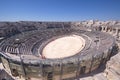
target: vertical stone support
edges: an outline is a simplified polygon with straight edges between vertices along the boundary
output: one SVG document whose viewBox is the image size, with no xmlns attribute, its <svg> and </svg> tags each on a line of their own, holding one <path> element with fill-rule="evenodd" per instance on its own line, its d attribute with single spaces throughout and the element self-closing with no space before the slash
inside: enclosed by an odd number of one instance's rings
<svg viewBox="0 0 120 80">
<path fill-rule="evenodd" d="M 39 62 L 40 74 L 42 78 L 42 80 L 43 80 L 43 65 L 42 60 L 39 60 Z"/>
<path fill-rule="evenodd" d="M 120 29 L 118 29 L 118 40 L 120 36 Z"/>
<path fill-rule="evenodd" d="M 25 79 L 26 77 L 26 72 L 24 67 L 24 63 L 22 58 L 21 55 L 19 56 L 21 61 L 20 64 L 21 62 L 21 67 L 24 74 Z"/>
<path fill-rule="evenodd" d="M 63 70 L 63 63 L 61 58 L 60 65 L 60 69 L 61 67 L 60 72 L 60 80 L 62 80 Z"/>
<path fill-rule="evenodd" d="M 107 26 L 105 26 L 105 32 L 107 32 Z"/>
<path fill-rule="evenodd" d="M 120 29 L 118 29 L 117 36 L 118 40 L 119 38 L 120 34 L 119 36 L 120 30 Z"/>
<path fill-rule="evenodd" d="M 118 36 L 118 28 L 116 28 L 116 31 L 114 36 L 115 36 L 116 39 Z"/>
<path fill-rule="evenodd" d="M 102 30 L 100 31 L 104 32 L 104 26 L 100 26 L 102 27 Z"/>
<path fill-rule="evenodd" d="M 77 69 L 76 76 L 77 80 L 79 80 L 79 76 L 80 66 L 80 61 L 81 61 L 79 56 L 77 57 L 78 59 L 77 66 L 78 64 Z"/>
<path fill-rule="evenodd" d="M 54 80 L 54 75 L 55 75 L 54 71 L 55 67 L 54 63 L 51 63 L 52 69 L 52 73 L 53 71 L 52 75 L 52 79 Z"/>
<path fill-rule="evenodd" d="M 92 67 L 94 60 L 93 54 L 92 57 L 90 68 L 89 72 L 93 71 L 92 70 Z"/>
</svg>

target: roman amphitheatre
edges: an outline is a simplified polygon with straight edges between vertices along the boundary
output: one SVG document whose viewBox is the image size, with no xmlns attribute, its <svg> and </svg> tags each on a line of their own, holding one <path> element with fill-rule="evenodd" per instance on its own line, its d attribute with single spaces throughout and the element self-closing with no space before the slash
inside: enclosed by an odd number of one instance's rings
<svg viewBox="0 0 120 80">
<path fill-rule="evenodd" d="M 120 78 L 119 72 L 120 70 L 118 67 L 120 66 L 119 61 L 120 57 L 119 50 L 119 42 L 120 22 L 118 21 L 99 21 L 89 20 L 91 21 L 71 22 L 32 22 L 27 21 L 13 22 L 0 22 L 0 56 L 1 68 L 0 79 L 3 80 L 119 80 Z"/>
</svg>

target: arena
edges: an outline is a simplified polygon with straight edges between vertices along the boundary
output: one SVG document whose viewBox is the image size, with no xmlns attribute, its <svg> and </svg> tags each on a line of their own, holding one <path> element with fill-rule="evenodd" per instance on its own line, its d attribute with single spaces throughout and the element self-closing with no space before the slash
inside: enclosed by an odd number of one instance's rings
<svg viewBox="0 0 120 80">
<path fill-rule="evenodd" d="M 88 31 L 77 29 L 70 28 L 67 26 L 68 27 L 56 28 L 56 27 L 51 29 L 51 27 L 47 27 L 47 29 L 42 29 L 26 31 L 18 34 L 13 35 L 8 38 L 1 41 L 0 46 L 0 57 L 4 67 L 12 76 L 22 78 L 28 80 L 68 80 L 79 79 L 81 75 L 89 73 L 95 70 L 101 66 L 102 65 L 106 63 L 106 61 L 110 59 L 111 55 L 113 55 L 116 51 L 116 45 L 114 37 L 108 34 L 97 31 Z"/>
<path fill-rule="evenodd" d="M 44 48 L 42 53 L 45 57 L 46 58 L 61 58 L 68 57 L 74 55 L 82 50 L 83 47 L 84 49 L 85 41 L 79 36 L 75 35 L 71 35 L 71 36 L 62 37 L 55 40 L 48 44 L 45 48 L 45 50 Z"/>
</svg>

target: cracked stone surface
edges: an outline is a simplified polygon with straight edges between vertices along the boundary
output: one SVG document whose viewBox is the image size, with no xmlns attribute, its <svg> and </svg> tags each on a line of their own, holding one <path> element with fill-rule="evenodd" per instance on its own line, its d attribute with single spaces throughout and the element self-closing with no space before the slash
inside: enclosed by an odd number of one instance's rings
<svg viewBox="0 0 120 80">
<path fill-rule="evenodd" d="M 111 58 L 108 62 L 107 61 L 106 67 L 104 71 L 97 74 L 94 74 L 94 75 L 81 78 L 79 79 L 82 80 L 120 80 L 120 51 L 119 53 L 112 57 Z"/>
</svg>

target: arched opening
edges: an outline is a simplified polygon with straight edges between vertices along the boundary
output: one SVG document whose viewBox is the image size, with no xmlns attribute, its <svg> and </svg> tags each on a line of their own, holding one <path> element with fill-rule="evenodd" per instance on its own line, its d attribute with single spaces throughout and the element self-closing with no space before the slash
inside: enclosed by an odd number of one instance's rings
<svg viewBox="0 0 120 80">
<path fill-rule="evenodd" d="M 16 69 L 12 69 L 12 75 L 16 77 L 17 76 L 19 76 L 19 74 L 17 70 Z"/>
</svg>

